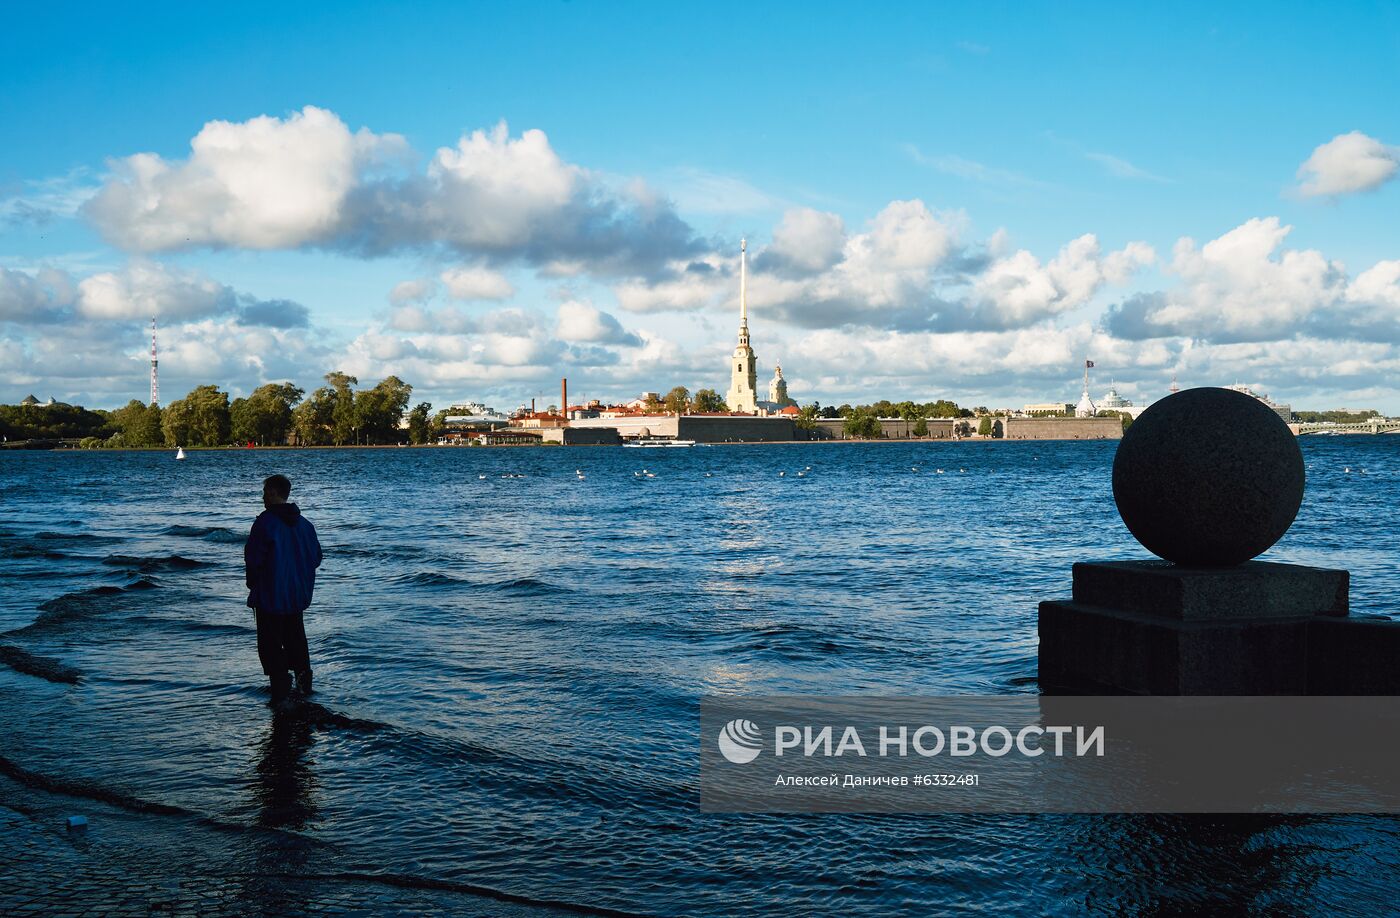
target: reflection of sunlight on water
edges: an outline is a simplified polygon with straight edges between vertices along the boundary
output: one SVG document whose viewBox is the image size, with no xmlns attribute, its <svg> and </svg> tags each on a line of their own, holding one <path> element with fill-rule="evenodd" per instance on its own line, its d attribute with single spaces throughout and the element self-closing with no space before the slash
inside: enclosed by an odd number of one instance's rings
<svg viewBox="0 0 1400 918">
<path fill-rule="evenodd" d="M 743 694 L 749 690 L 753 680 L 752 667 L 744 665 L 734 666 L 723 664 L 717 664 L 709 669 L 703 677 L 704 685 L 703 694 Z"/>
</svg>

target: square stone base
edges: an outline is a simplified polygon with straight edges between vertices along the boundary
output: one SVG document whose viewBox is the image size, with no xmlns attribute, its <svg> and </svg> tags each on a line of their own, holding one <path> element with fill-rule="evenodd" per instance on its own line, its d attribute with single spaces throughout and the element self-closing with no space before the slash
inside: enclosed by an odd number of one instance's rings
<svg viewBox="0 0 1400 918">
<path fill-rule="evenodd" d="M 1075 564 L 1072 600 L 1042 602 L 1039 608 L 1039 680 L 1043 689 L 1167 695 L 1400 694 L 1400 623 L 1379 619 L 1348 619 L 1348 572 L 1257 562 L 1230 569 L 1189 569 L 1155 561 Z"/>
</svg>

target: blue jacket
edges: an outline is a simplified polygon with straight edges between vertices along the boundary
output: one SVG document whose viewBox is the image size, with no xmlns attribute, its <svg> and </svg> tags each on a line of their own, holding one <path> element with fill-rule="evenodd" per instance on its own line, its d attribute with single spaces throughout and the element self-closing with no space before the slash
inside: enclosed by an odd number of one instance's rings
<svg viewBox="0 0 1400 918">
<path fill-rule="evenodd" d="M 275 504 L 259 515 L 253 525 L 245 545 L 246 584 L 249 590 L 247 606 L 261 611 L 282 614 L 301 612 L 310 605 L 314 588 L 315 573 L 323 557 L 314 526 L 302 516 L 296 504 Z"/>
</svg>

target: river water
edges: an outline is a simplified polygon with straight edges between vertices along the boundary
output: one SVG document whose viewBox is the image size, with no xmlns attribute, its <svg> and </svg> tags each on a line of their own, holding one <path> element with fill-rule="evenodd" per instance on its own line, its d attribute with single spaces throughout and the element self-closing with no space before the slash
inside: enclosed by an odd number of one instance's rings
<svg viewBox="0 0 1400 918">
<path fill-rule="evenodd" d="M 1332 914 L 1344 902 L 1366 914 L 1388 910 L 1400 881 L 1400 821 L 1383 817 L 977 816 L 740 816 L 698 812 L 698 700 L 704 694 L 1034 694 L 1036 602 L 1067 594 L 1073 561 L 1144 556 L 1116 516 L 1109 487 L 1113 442 L 731 445 L 670 450 L 584 448 L 195 451 L 183 463 L 164 452 L 0 453 L 0 766 L 29 784 L 243 828 L 250 862 L 290 840 L 313 847 L 296 869 L 394 875 L 400 882 L 457 883 L 535 899 L 649 914 L 954 914 L 984 908 L 994 913 L 1152 915 L 1219 909 L 1267 914 Z M 1310 483 L 1298 522 L 1267 558 L 1351 569 L 1353 614 L 1399 615 L 1400 436 L 1302 439 Z M 307 623 L 318 693 L 291 721 L 270 714 L 242 583 L 241 542 L 260 505 L 260 479 L 278 471 L 294 480 L 293 498 L 318 528 L 326 556 Z"/>
</svg>

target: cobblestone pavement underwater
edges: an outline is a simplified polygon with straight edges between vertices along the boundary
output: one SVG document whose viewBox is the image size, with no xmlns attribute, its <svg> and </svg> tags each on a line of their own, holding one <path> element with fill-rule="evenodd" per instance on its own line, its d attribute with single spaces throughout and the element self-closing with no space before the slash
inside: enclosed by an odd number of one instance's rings
<svg viewBox="0 0 1400 918">
<path fill-rule="evenodd" d="M 214 824 L 196 817 L 134 813 L 104 803 L 36 790 L 0 775 L 0 915 L 85 916 L 163 916 L 476 915 L 538 918 L 579 912 L 504 900 L 463 890 L 424 888 L 401 879 L 335 872 L 333 847 L 290 832 Z M 68 830 L 65 817 L 79 813 L 89 819 L 87 830 Z"/>
</svg>

